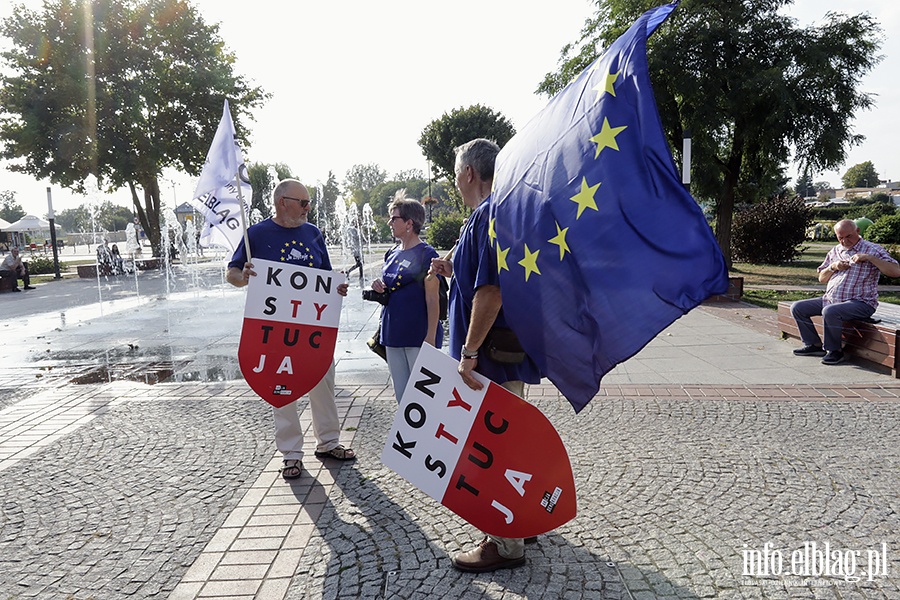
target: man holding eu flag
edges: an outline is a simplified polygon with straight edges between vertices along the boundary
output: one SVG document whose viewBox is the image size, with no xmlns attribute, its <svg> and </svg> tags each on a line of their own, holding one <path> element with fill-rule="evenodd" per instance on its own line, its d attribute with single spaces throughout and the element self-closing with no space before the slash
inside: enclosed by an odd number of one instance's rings
<svg viewBox="0 0 900 600">
<path fill-rule="evenodd" d="M 519 396 L 524 396 L 524 383 L 539 383 L 542 375 L 535 364 L 522 350 L 504 319 L 497 258 L 492 245 L 493 229 L 490 223 L 490 197 L 496 158 L 501 148 L 494 142 L 484 139 L 476 139 L 456 148 L 456 183 L 465 203 L 473 212 L 464 226 L 452 261 L 432 259 L 433 270 L 440 275 L 452 276 L 449 297 L 450 339 L 450 355 L 460 360 L 458 370 L 467 385 L 477 390 L 483 387 L 471 374 L 476 371 Z M 470 551 L 457 554 L 452 560 L 453 567 L 466 572 L 485 572 L 520 566 L 525 563 L 524 540 L 486 536 L 479 546 Z"/>
</svg>

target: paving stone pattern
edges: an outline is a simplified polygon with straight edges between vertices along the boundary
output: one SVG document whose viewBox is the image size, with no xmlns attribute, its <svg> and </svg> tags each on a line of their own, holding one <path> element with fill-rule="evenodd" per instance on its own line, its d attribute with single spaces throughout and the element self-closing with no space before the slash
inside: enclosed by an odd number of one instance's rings
<svg viewBox="0 0 900 600">
<path fill-rule="evenodd" d="M 579 517 L 527 548 L 528 567 L 482 575 L 459 574 L 449 567 L 447 556 L 479 539 L 478 533 L 376 461 L 393 416 L 394 400 L 386 390 L 368 402 L 355 442 L 364 456 L 356 468 L 342 471 L 335 481 L 341 493 L 331 495 L 289 590 L 288 598 L 426 598 L 436 593 L 451 598 L 899 598 L 896 555 L 889 576 L 854 583 L 833 577 L 744 577 L 743 551 L 768 544 L 788 555 L 809 541 L 865 556 L 869 550 L 900 547 L 900 483 L 897 478 L 900 450 L 900 385 L 874 389 L 863 386 L 829 390 L 808 386 L 757 386 L 739 389 L 699 386 L 689 389 L 614 386 L 577 416 L 551 386 L 532 386 L 529 399 L 553 420 L 569 450 L 579 496 Z"/>
<path fill-rule="evenodd" d="M 396 409 L 396 402 L 390 389 L 372 389 L 354 442 L 362 457 L 354 469 L 344 469 L 335 477 L 340 494 L 332 494 L 317 524 L 317 531 L 312 535 L 288 594 L 288 599 L 389 598 L 430 598 L 436 595 L 448 598 L 622 598 L 623 592 L 615 567 L 607 565 L 608 559 L 601 549 L 589 549 L 576 540 L 573 544 L 558 532 L 542 537 L 540 543 L 528 547 L 529 567 L 480 575 L 465 574 L 451 568 L 448 556 L 462 549 L 467 549 L 482 537 L 477 530 L 402 479 L 380 462 L 381 452 Z"/>
<path fill-rule="evenodd" d="M 135 385 L 123 404 L 44 449 L 41 453 L 0 471 L 3 498 L 0 513 L 0 598 L 165 598 L 247 489 L 248 483 L 271 457 L 271 411 L 243 385 L 174 385 L 149 387 Z"/>
</svg>

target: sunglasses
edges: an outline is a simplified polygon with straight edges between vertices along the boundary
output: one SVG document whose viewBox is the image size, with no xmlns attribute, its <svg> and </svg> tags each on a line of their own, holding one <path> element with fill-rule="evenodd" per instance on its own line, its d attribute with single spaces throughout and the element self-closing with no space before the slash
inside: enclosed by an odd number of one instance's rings
<svg viewBox="0 0 900 600">
<path fill-rule="evenodd" d="M 306 208 L 310 204 L 310 200 L 308 199 L 300 199 L 286 196 L 282 196 L 283 199 L 291 200 L 299 202 L 302 208 Z"/>
</svg>

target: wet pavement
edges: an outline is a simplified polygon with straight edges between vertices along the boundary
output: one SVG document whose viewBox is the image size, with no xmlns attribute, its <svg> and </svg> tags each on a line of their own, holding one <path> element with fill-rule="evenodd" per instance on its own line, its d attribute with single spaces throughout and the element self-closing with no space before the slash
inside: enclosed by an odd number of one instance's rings
<svg viewBox="0 0 900 600">
<path fill-rule="evenodd" d="M 358 449 L 360 460 L 350 465 L 318 461 L 307 451 L 303 477 L 290 485 L 281 480 L 272 438 L 271 410 L 241 381 L 235 358 L 245 293 L 225 285 L 221 266 L 176 267 L 175 278 L 143 271 L 136 282 L 73 280 L 43 284 L 30 293 L 0 295 L 0 490 L 0 598 L 429 598 L 437 594 L 451 598 L 900 598 L 900 382 L 852 363 L 833 367 L 790 355 L 795 343 L 778 339 L 768 312 L 739 303 L 701 307 L 682 318 L 633 358 L 608 375 L 597 398 L 578 416 L 549 383 L 529 387 L 526 396 L 552 420 L 569 450 L 578 490 L 579 516 L 527 548 L 527 566 L 478 576 L 452 570 L 447 556 L 477 540 L 477 532 L 382 465 L 379 456 L 396 407 L 385 365 L 363 343 L 377 324 L 377 306 L 361 301 L 357 279 L 344 305 L 336 358 L 342 440 Z M 832 560 L 826 571 L 814 560 L 827 544 Z M 304 424 L 310 423 L 305 398 L 299 400 Z"/>
</svg>

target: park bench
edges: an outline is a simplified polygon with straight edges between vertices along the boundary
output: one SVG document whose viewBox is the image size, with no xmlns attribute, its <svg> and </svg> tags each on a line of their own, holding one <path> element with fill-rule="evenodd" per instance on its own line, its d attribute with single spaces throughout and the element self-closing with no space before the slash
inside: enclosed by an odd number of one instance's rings
<svg viewBox="0 0 900 600">
<path fill-rule="evenodd" d="M 896 378 L 900 378 L 900 365 L 897 358 L 898 336 L 900 329 L 900 305 L 881 302 L 872 318 L 873 322 L 851 320 L 844 323 L 843 331 L 844 351 L 874 366 L 879 370 L 889 373 Z M 791 302 L 783 301 L 778 303 L 777 316 L 778 324 L 783 337 L 800 338 L 798 327 L 790 312 Z M 822 317 L 813 317 L 813 321 L 820 336 L 824 336 Z"/>
<path fill-rule="evenodd" d="M 0 293 L 7 292 L 11 292 L 17 285 L 17 280 L 11 277 L 7 278 L 0 278 Z"/>
</svg>

